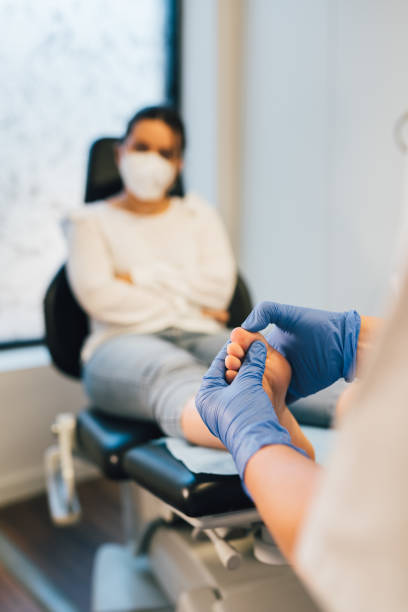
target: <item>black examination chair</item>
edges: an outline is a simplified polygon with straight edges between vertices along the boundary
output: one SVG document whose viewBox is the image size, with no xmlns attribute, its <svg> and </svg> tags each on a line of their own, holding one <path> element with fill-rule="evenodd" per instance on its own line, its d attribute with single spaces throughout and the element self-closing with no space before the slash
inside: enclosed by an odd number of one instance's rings
<svg viewBox="0 0 408 612">
<path fill-rule="evenodd" d="M 235 612 L 276 610 L 280 612 L 311 612 L 317 609 L 281 555 L 263 526 L 257 511 L 242 489 L 239 477 L 193 472 L 171 454 L 159 428 L 151 423 L 108 416 L 91 405 L 75 417 L 61 414 L 53 428 L 59 437 L 59 445 L 47 451 L 48 490 L 52 515 L 58 524 L 70 523 L 78 519 L 80 511 L 75 492 L 71 450 L 97 467 L 107 477 L 121 482 L 126 534 L 131 546 L 106 545 L 96 556 L 92 589 L 92 609 L 96 612 L 144 610 L 187 612 Z M 71 292 L 63 265 L 48 287 L 44 302 L 47 345 L 54 363 L 63 373 L 75 378 L 80 378 L 79 351 L 88 332 L 88 319 Z M 121 186 L 113 155 L 114 138 L 105 138 L 95 142 L 90 151 L 85 202 L 90 202 L 113 195 Z M 235 292 L 229 308 L 231 326 L 238 326 L 253 307 L 243 279 L 238 277 Z M 303 409 L 301 415 L 304 423 L 327 428 L 329 421 L 328 411 Z M 181 180 L 175 188 L 175 195 L 182 195 Z"/>
<path fill-rule="evenodd" d="M 96 407 L 90 407 L 78 416 L 76 430 L 76 440 L 79 450 L 101 468 L 105 475 L 112 478 L 123 478 L 127 475 L 123 472 L 122 461 L 124 452 L 135 445 L 162 435 L 158 427 L 149 423 L 111 417 L 101 413 Z M 76 300 L 69 286 L 64 264 L 50 283 L 44 299 L 44 311 L 46 335 L 46 343 L 54 364 L 61 372 L 75 378 L 80 378 L 80 351 L 89 329 L 88 317 Z M 122 184 L 114 159 L 115 138 L 101 138 L 92 145 L 89 155 L 85 196 L 85 203 L 91 203 L 113 195 L 121 190 Z M 242 278 L 238 276 L 235 291 L 228 309 L 230 314 L 229 326 L 238 326 L 252 309 L 251 297 Z M 170 194 L 183 196 L 183 189 L 182 181 L 180 177 Z"/>
</svg>

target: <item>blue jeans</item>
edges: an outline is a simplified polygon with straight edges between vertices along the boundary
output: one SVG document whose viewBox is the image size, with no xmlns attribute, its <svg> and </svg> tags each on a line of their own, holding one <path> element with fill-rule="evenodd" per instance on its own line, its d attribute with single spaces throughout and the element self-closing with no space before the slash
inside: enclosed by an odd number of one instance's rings
<svg viewBox="0 0 408 612">
<path fill-rule="evenodd" d="M 153 335 L 119 335 L 108 340 L 98 347 L 83 367 L 83 380 L 86 391 L 93 403 L 100 409 L 112 415 L 155 421 L 166 435 L 175 436 L 183 436 L 181 425 L 181 415 L 186 402 L 197 392 L 202 378 L 216 354 L 229 338 L 230 329 L 213 335 L 187 332 L 172 328 Z"/>
</svg>

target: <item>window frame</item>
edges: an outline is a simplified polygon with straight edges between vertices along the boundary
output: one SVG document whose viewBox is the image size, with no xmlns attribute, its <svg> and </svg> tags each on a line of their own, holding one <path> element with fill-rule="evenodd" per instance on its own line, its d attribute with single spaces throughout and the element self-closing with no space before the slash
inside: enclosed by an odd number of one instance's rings
<svg viewBox="0 0 408 612">
<path fill-rule="evenodd" d="M 181 48 L 182 14 L 182 0 L 167 0 L 166 14 L 166 29 L 165 33 L 166 57 L 165 87 L 166 101 L 178 109 L 180 108 L 181 76 Z M 46 337 L 33 338 L 19 339 L 7 341 L 0 341 L 0 351 L 8 350 L 21 349 L 29 347 L 46 345 Z"/>
</svg>

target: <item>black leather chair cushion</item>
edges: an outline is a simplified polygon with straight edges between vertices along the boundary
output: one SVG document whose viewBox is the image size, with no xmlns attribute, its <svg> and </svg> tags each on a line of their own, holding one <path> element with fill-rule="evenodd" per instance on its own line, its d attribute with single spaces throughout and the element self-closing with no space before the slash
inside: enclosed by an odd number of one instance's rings
<svg viewBox="0 0 408 612">
<path fill-rule="evenodd" d="M 122 463 L 124 453 L 135 446 L 159 437 L 163 435 L 157 426 L 151 423 L 109 416 L 96 409 L 88 409 L 80 413 L 77 418 L 76 433 L 77 447 L 81 454 L 90 461 L 98 466 L 107 477 L 119 480 L 128 478 L 126 471 L 124 471 Z"/>
<path fill-rule="evenodd" d="M 347 384 L 344 380 L 340 380 L 329 387 L 317 393 L 301 399 L 290 405 L 290 409 L 293 414 L 300 424 L 323 428 L 327 428 L 331 427 L 335 414 L 335 410 L 338 399 L 347 386 Z"/>
<path fill-rule="evenodd" d="M 104 137 L 96 140 L 91 146 L 89 153 L 86 182 L 85 197 L 85 202 L 92 202 L 110 197 L 116 194 L 122 190 L 123 186 L 118 170 L 115 159 L 115 147 L 118 141 L 115 137 Z"/>
<path fill-rule="evenodd" d="M 290 410 L 300 425 L 312 426 L 322 428 L 330 428 L 334 416 L 331 410 L 327 407 L 323 406 L 317 407 L 307 404 L 301 400 L 300 400 L 290 406 Z"/>
<path fill-rule="evenodd" d="M 228 310 L 230 317 L 228 323 L 228 327 L 233 328 L 240 326 L 246 317 L 248 316 L 252 309 L 252 300 L 246 284 L 241 275 L 238 272 L 236 287 L 227 310 Z"/>
<path fill-rule="evenodd" d="M 124 468 L 131 478 L 162 500 L 187 515 L 193 517 L 198 517 L 247 509 L 253 507 L 252 502 L 244 492 L 239 476 L 224 476 L 193 473 L 181 462 L 171 455 L 164 441 L 158 441 L 142 445 L 127 452 L 124 458 Z"/>
</svg>

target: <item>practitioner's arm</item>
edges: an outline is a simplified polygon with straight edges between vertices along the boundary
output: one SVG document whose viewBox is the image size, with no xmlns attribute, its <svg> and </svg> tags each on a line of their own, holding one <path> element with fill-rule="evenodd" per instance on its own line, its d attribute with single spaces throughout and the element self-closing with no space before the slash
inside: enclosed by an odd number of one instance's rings
<svg viewBox="0 0 408 612">
<path fill-rule="evenodd" d="M 383 325 L 383 319 L 377 317 L 367 316 L 361 316 L 361 325 L 358 338 L 356 360 L 356 371 L 358 376 L 361 369 L 362 362 L 364 362 L 364 356 L 370 351 L 377 336 Z"/>
<path fill-rule="evenodd" d="M 262 388 L 262 377 L 264 372 L 266 352 L 264 345 L 256 341 L 250 347 L 238 374 L 228 387 L 225 381 L 223 365 L 220 361 L 226 354 L 226 350 L 220 352 L 204 379 L 196 400 L 198 411 L 211 432 L 221 439 L 232 455 L 239 471 L 265 522 L 285 554 L 293 561 L 298 536 L 319 482 L 320 467 L 300 453 L 299 449 L 288 443 L 287 430 L 277 426 L 272 404 L 267 405 Z M 305 395 L 315 384 L 321 388 L 328 385 L 330 380 L 346 376 L 355 369 L 357 342 L 360 329 L 360 316 L 353 311 L 346 313 L 332 313 L 279 305 L 272 303 L 262 303 L 247 321 L 247 328 L 263 329 L 271 320 L 286 329 L 286 350 L 290 352 L 298 349 L 306 364 L 301 365 L 300 376 L 295 378 L 297 394 Z M 308 375 L 304 370 L 309 364 L 314 365 Z"/>
<path fill-rule="evenodd" d="M 358 340 L 356 356 L 356 375 L 360 376 L 366 357 L 370 352 L 373 346 L 374 342 L 383 326 L 384 320 L 380 318 L 367 316 L 361 316 L 361 326 Z M 336 419 L 336 423 L 339 424 L 340 420 L 348 411 L 349 407 L 353 405 L 353 401 L 360 381 L 356 380 L 344 390 L 337 401 L 335 413 Z"/>
<path fill-rule="evenodd" d="M 220 351 L 204 378 L 196 399 L 197 410 L 211 433 L 219 438 L 232 455 L 240 475 L 245 482 L 264 519 L 286 554 L 292 554 L 293 543 L 307 505 L 318 470 L 310 467 L 315 465 L 306 455 L 304 451 L 292 444 L 288 430 L 280 424 L 272 403 L 263 389 L 262 382 L 265 367 L 266 347 L 262 342 L 255 341 L 250 347 L 239 373 L 230 385 L 226 384 L 224 360 L 226 355 L 226 346 Z"/>
<path fill-rule="evenodd" d="M 310 503 L 315 493 L 319 480 L 321 470 L 319 466 L 291 448 L 281 445 L 270 445 L 262 448 L 250 458 L 245 469 L 244 478 L 245 484 L 262 518 L 284 554 L 290 561 L 294 563 L 294 554 L 298 536 Z"/>
<path fill-rule="evenodd" d="M 262 387 L 262 379 L 265 367 L 266 349 L 262 342 L 256 341 L 250 346 L 239 373 L 229 386 L 224 379 L 226 347 L 219 352 L 204 379 L 196 398 L 197 408 L 208 429 L 223 442 L 232 455 L 238 470 L 263 519 L 285 555 L 292 559 L 297 536 L 315 489 L 319 475 L 319 469 L 313 461 L 306 457 L 304 451 L 292 445 L 289 433 L 279 422 L 273 406 Z"/>
</svg>

